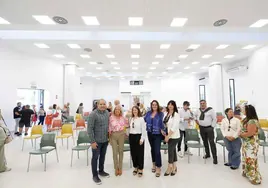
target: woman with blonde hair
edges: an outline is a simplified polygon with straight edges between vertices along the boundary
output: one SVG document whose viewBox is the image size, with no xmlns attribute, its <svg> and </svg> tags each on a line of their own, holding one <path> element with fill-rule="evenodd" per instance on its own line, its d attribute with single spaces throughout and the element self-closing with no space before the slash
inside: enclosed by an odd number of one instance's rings
<svg viewBox="0 0 268 188">
<path fill-rule="evenodd" d="M 110 142 L 112 146 L 113 153 L 113 157 L 115 173 L 116 176 L 121 176 L 122 174 L 123 156 L 123 152 L 125 137 L 125 126 L 126 128 L 128 123 L 127 120 L 123 115 L 123 112 L 121 107 L 120 105 L 116 105 L 114 109 L 112 114 L 109 119 L 109 128 Z"/>
</svg>

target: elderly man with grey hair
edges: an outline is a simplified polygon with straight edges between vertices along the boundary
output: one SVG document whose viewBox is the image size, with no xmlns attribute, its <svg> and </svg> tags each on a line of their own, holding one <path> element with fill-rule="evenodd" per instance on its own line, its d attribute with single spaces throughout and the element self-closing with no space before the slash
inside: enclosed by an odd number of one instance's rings
<svg viewBox="0 0 268 188">
<path fill-rule="evenodd" d="M 92 157 L 91 164 L 92 168 L 93 180 L 96 184 L 100 185 L 102 182 L 99 177 L 99 176 L 104 177 L 109 177 L 109 174 L 104 171 L 104 167 L 105 157 L 107 149 L 108 143 L 108 132 L 109 116 L 109 112 L 107 111 L 106 102 L 104 99 L 100 99 L 97 104 L 97 109 L 92 112 L 89 117 L 88 123 L 88 127 L 87 129 L 89 136 L 92 149 Z M 97 168 L 99 162 L 99 171 L 97 171 Z"/>
</svg>

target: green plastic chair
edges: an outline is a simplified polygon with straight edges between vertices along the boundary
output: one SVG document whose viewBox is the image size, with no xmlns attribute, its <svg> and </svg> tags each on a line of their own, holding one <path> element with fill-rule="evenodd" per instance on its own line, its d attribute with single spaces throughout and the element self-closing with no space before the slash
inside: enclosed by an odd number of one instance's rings
<svg viewBox="0 0 268 188">
<path fill-rule="evenodd" d="M 216 135 L 217 133 L 216 139 L 216 143 L 222 146 L 223 148 L 223 152 L 224 164 L 226 161 L 225 154 L 225 150 L 226 146 L 224 140 L 224 138 L 222 132 L 220 128 L 216 128 Z"/>
<path fill-rule="evenodd" d="M 129 138 L 126 138 L 124 142 L 124 145 L 123 152 L 130 152 L 130 149 Z M 130 162 L 130 168 L 132 168 L 132 159 L 130 154 L 130 159 L 129 164 Z"/>
<path fill-rule="evenodd" d="M 161 144 L 160 150 L 162 150 L 167 151 L 168 149 L 168 144 L 166 142 L 164 145 L 164 140 Z"/>
<path fill-rule="evenodd" d="M 31 155 L 41 155 L 41 159 L 43 164 L 43 154 L 44 156 L 44 171 L 46 171 L 46 155 L 50 152 L 54 150 L 56 151 L 57 162 L 59 162 L 58 154 L 57 152 L 57 148 L 55 140 L 56 135 L 53 133 L 46 133 L 41 137 L 40 149 L 29 152 L 29 156 L 27 172 L 29 172 L 30 163 L 31 157 Z M 50 148 L 47 148 L 48 147 Z"/>
<path fill-rule="evenodd" d="M 68 116 L 66 122 L 67 123 L 75 123 L 74 116 Z"/>
<path fill-rule="evenodd" d="M 194 148 L 198 149 L 198 154 L 200 157 L 200 149 L 203 148 L 203 153 L 205 153 L 203 144 L 201 144 L 199 134 L 197 129 L 186 129 L 186 134 L 185 138 L 186 142 L 188 148 Z M 188 163 L 190 163 L 190 155 L 188 155 Z M 206 163 L 206 159 L 204 159 L 204 163 Z M 194 142 L 196 143 L 191 143 Z"/>
<path fill-rule="evenodd" d="M 71 166 L 72 168 L 73 156 L 73 152 L 76 151 L 77 151 L 78 157 L 79 160 L 79 151 L 87 151 L 87 166 L 89 165 L 88 160 L 89 162 L 88 157 L 88 151 L 90 147 L 90 145 L 79 145 L 82 144 L 89 144 L 90 142 L 90 141 L 87 131 L 80 131 L 79 133 L 77 142 L 77 146 L 76 146 L 72 148 L 71 161 Z"/>
<path fill-rule="evenodd" d="M 265 133 L 262 128 L 259 128 L 258 132 L 258 136 L 260 141 L 260 146 L 264 147 L 263 148 L 264 162 L 265 164 L 266 162 L 265 147 L 268 147 L 268 143 L 266 142 L 266 138 Z"/>
</svg>

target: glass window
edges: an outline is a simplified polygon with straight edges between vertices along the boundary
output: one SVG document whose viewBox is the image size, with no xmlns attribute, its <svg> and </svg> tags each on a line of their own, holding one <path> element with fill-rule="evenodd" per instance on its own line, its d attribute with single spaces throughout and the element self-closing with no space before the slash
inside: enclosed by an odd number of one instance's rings
<svg viewBox="0 0 268 188">
<path fill-rule="evenodd" d="M 206 90 L 205 85 L 199 85 L 199 100 L 206 100 Z"/>
<path fill-rule="evenodd" d="M 230 103 L 230 107 L 233 109 L 235 109 L 235 103 L 236 105 L 235 96 L 235 83 L 234 79 L 229 79 L 229 89 Z"/>
</svg>

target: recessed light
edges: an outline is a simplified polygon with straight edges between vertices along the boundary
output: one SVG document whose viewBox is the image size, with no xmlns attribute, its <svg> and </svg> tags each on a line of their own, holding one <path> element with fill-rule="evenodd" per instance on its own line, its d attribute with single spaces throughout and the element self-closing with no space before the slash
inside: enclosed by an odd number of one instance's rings
<svg viewBox="0 0 268 188">
<path fill-rule="evenodd" d="M 133 65 L 138 65 L 140 63 L 138 62 L 132 62 Z"/>
<path fill-rule="evenodd" d="M 34 45 L 38 47 L 39 48 L 45 48 L 43 49 L 49 48 L 49 46 L 45 44 L 41 43 L 35 43 Z"/>
<path fill-rule="evenodd" d="M 67 62 L 68 65 L 76 65 L 76 63 L 74 62 Z"/>
<path fill-rule="evenodd" d="M 196 61 L 191 63 L 194 65 L 197 64 L 201 63 Z"/>
<path fill-rule="evenodd" d="M 83 67 L 79 67 L 76 69 L 80 70 L 84 70 L 84 68 Z"/>
<path fill-rule="evenodd" d="M 3 18 L 1 16 L 0 19 L 0 24 L 4 24 L 7 25 L 11 23 L 9 22 Z"/>
<path fill-rule="evenodd" d="M 131 44 L 131 49 L 140 49 L 140 44 Z"/>
<path fill-rule="evenodd" d="M 132 67 L 132 70 L 138 70 L 138 67 Z"/>
<path fill-rule="evenodd" d="M 42 24 L 49 25 L 56 25 L 56 24 L 49 16 L 43 15 L 33 15 L 32 17 L 37 21 Z"/>
<path fill-rule="evenodd" d="M 151 67 L 148 69 L 154 70 L 157 68 L 155 67 Z"/>
<path fill-rule="evenodd" d="M 172 27 L 183 27 L 186 23 L 188 19 L 189 18 L 173 18 L 173 19 L 170 25 Z"/>
<path fill-rule="evenodd" d="M 169 44 L 161 44 L 160 47 L 160 49 L 169 49 L 171 45 Z"/>
<path fill-rule="evenodd" d="M 217 46 L 216 49 L 224 49 L 228 47 L 230 45 L 224 44 Z"/>
<path fill-rule="evenodd" d="M 102 70 L 102 67 L 96 67 L 97 70 Z"/>
<path fill-rule="evenodd" d="M 200 47 L 200 44 L 193 44 L 189 46 L 188 49 L 196 49 Z"/>
<path fill-rule="evenodd" d="M 175 68 L 172 67 L 167 67 L 167 70 L 171 70 Z"/>
<path fill-rule="evenodd" d="M 202 56 L 203 59 L 207 59 L 211 57 L 213 55 L 207 54 L 206 54 Z"/>
<path fill-rule="evenodd" d="M 80 49 L 81 47 L 77 44 L 67 44 L 70 48 L 75 49 Z"/>
<path fill-rule="evenodd" d="M 190 67 L 188 66 L 183 69 L 190 69 Z"/>
<path fill-rule="evenodd" d="M 154 57 L 156 58 L 164 58 L 164 55 L 161 55 L 159 54 Z"/>
<path fill-rule="evenodd" d="M 180 63 L 180 61 L 173 61 L 172 64 L 176 65 Z"/>
<path fill-rule="evenodd" d="M 262 27 L 268 24 L 268 19 L 261 19 L 251 25 L 248 27 L 258 28 Z"/>
<path fill-rule="evenodd" d="M 143 18 L 141 17 L 130 17 L 129 16 L 128 21 L 129 26 L 142 26 L 143 24 Z"/>
<path fill-rule="evenodd" d="M 152 72 L 147 72 L 147 74 L 152 74 Z"/>
<path fill-rule="evenodd" d="M 100 25 L 98 20 L 97 17 L 91 16 L 83 16 L 81 17 L 85 24 L 88 25 L 96 25 L 94 26 L 99 25 Z"/>
<path fill-rule="evenodd" d="M 115 70 L 120 70 L 120 67 L 114 67 Z"/>
<path fill-rule="evenodd" d="M 65 56 L 61 54 L 55 54 L 54 57 L 59 58 L 65 58 Z"/>
<path fill-rule="evenodd" d="M 187 58 L 189 56 L 185 54 L 181 55 L 179 55 L 178 58 L 183 59 Z"/>
<path fill-rule="evenodd" d="M 107 58 L 111 58 L 112 59 L 116 57 L 112 54 L 110 54 L 106 55 Z"/>
<path fill-rule="evenodd" d="M 111 62 L 112 65 L 117 65 L 119 63 L 117 62 Z"/>
<path fill-rule="evenodd" d="M 158 62 L 152 62 L 153 65 L 158 65 L 160 63 Z"/>
<path fill-rule="evenodd" d="M 139 55 L 131 55 L 131 58 L 139 58 L 141 56 Z"/>
<path fill-rule="evenodd" d="M 162 72 L 162 74 L 167 74 L 167 72 Z"/>
<path fill-rule="evenodd" d="M 246 46 L 245 46 L 241 49 L 252 49 L 256 47 L 258 45 L 248 45 Z"/>
<path fill-rule="evenodd" d="M 98 62 L 89 62 L 89 64 L 94 65 L 98 64 L 96 63 Z"/>
<path fill-rule="evenodd" d="M 86 72 L 86 74 L 91 75 L 93 73 L 91 72 Z"/>
<path fill-rule="evenodd" d="M 85 59 L 89 59 L 91 57 L 89 55 L 85 54 L 81 54 L 80 57 Z"/>
<path fill-rule="evenodd" d="M 105 49 L 109 49 L 110 47 L 111 49 L 110 44 L 100 44 L 100 46 L 99 44 L 100 48 Z"/>
<path fill-rule="evenodd" d="M 199 69 L 208 69 L 208 67 L 204 66 Z"/>
<path fill-rule="evenodd" d="M 235 55 L 228 55 L 224 56 L 224 58 L 229 59 L 233 58 Z"/>
</svg>

